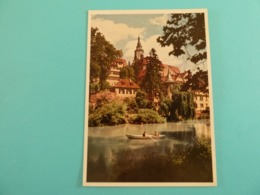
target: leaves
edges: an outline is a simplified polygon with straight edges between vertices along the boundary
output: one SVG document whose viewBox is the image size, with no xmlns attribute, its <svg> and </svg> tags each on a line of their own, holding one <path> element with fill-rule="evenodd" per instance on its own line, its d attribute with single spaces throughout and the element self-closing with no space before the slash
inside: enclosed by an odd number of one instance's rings
<svg viewBox="0 0 260 195">
<path fill-rule="evenodd" d="M 208 71 L 204 71 L 199 69 L 198 70 L 195 74 L 192 75 L 190 71 L 188 73 L 186 77 L 187 81 L 182 85 L 181 90 L 182 91 L 192 90 L 196 91 L 200 91 L 204 93 L 208 93 Z"/>
<path fill-rule="evenodd" d="M 146 70 L 146 74 L 143 81 L 141 85 L 142 89 L 147 93 L 151 100 L 152 99 L 153 99 L 157 93 L 160 93 L 161 89 L 161 76 L 160 72 L 162 68 L 161 67 L 161 61 L 159 60 L 157 55 L 155 49 L 151 49 L 149 58 L 149 62 L 147 65 Z"/>
<path fill-rule="evenodd" d="M 99 28 L 91 28 L 91 38 L 90 59 L 90 80 L 95 80 L 98 76 L 101 85 L 101 89 L 105 89 L 108 85 L 105 81 L 107 80 L 109 73 L 111 63 L 116 59 L 122 57 L 122 54 L 123 55 L 121 50 L 117 50 L 110 42 L 106 40 L 105 36 L 100 33 L 98 29 Z"/>
<path fill-rule="evenodd" d="M 186 92 L 179 91 L 178 89 L 174 89 L 176 90 L 173 90 L 172 101 L 170 109 L 170 115 L 169 119 L 172 120 L 189 119 L 193 119 L 195 115 L 195 111 L 194 104 L 193 95 L 190 91 Z"/>
<path fill-rule="evenodd" d="M 126 106 L 123 104 L 118 103 L 118 102 L 113 101 L 110 103 L 106 103 L 101 106 L 96 108 L 93 112 L 89 114 L 89 126 L 102 126 L 107 125 L 111 126 L 121 124 L 127 123 L 126 122 L 125 116 L 126 112 Z"/>
<path fill-rule="evenodd" d="M 163 35 L 157 38 L 157 40 L 161 45 L 162 47 L 171 46 L 172 50 L 169 53 L 169 55 L 173 55 L 177 57 L 187 53 L 187 59 L 196 64 L 200 61 L 205 60 L 207 57 L 206 50 L 205 52 L 206 46 L 205 24 L 204 13 L 190 13 L 188 14 L 172 14 L 170 20 L 168 20 L 166 26 L 163 27 Z M 194 55 L 190 56 L 187 49 L 192 47 L 198 51 Z"/>
<path fill-rule="evenodd" d="M 134 68 L 131 66 L 128 66 L 121 68 L 120 73 L 120 78 L 124 78 L 122 79 L 128 78 L 133 80 L 133 81 L 137 80 L 135 79 L 135 75 Z"/>
</svg>

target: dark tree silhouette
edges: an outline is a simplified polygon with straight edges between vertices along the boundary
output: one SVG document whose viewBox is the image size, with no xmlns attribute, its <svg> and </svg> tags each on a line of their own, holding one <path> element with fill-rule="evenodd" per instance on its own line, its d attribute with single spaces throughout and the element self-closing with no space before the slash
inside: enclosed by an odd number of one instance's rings
<svg viewBox="0 0 260 195">
<path fill-rule="evenodd" d="M 143 90 L 147 93 L 151 100 L 152 99 L 153 99 L 157 93 L 160 93 L 161 91 L 162 86 L 161 85 L 161 76 L 160 72 L 162 68 L 161 65 L 162 64 L 158 57 L 157 53 L 156 55 L 156 50 L 152 48 L 150 52 L 149 61 L 146 68 L 146 74 L 143 81 L 141 86 Z"/>
<path fill-rule="evenodd" d="M 205 24 L 204 13 L 188 13 L 186 14 L 171 14 L 171 18 L 167 22 L 166 26 L 163 27 L 163 35 L 157 38 L 157 40 L 161 45 L 163 47 L 168 46 L 172 46 L 172 51 L 169 52 L 169 55 L 173 55 L 177 57 L 181 55 L 186 54 L 187 55 L 187 59 L 196 64 L 199 62 L 203 61 L 207 58 L 206 45 Z M 197 52 L 196 53 L 187 51 L 190 47 L 194 47 Z"/>
<path fill-rule="evenodd" d="M 186 77 L 186 81 L 181 87 L 181 91 L 188 91 L 190 89 L 194 91 L 200 91 L 204 93 L 208 93 L 208 71 L 204 71 L 198 68 L 198 71 L 194 74 L 192 75 L 190 71 L 188 73 Z"/>
</svg>

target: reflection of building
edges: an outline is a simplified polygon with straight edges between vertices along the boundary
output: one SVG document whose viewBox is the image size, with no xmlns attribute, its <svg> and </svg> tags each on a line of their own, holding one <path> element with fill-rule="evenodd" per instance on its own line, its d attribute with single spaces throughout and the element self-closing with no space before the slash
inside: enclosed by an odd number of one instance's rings
<svg viewBox="0 0 260 195">
<path fill-rule="evenodd" d="M 114 86 L 118 81 L 120 77 L 120 69 L 126 66 L 126 61 L 123 59 L 116 59 L 110 66 L 109 75 L 107 81 L 110 85 L 110 86 Z"/>
<path fill-rule="evenodd" d="M 196 111 L 196 118 L 209 118 L 209 111 L 210 107 L 209 96 L 207 93 L 204 93 L 196 91 L 194 94 L 194 98 Z"/>
<path fill-rule="evenodd" d="M 116 94 L 116 96 L 121 97 L 135 97 L 136 93 L 140 88 L 139 86 L 130 79 L 119 79 L 117 83 L 114 86 L 114 90 Z"/>
</svg>

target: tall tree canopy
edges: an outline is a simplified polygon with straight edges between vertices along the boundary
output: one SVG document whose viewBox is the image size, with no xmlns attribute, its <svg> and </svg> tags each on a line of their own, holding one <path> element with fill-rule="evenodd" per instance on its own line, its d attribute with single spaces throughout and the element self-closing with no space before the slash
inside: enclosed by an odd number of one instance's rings
<svg viewBox="0 0 260 195">
<path fill-rule="evenodd" d="M 204 13 L 188 13 L 186 14 L 171 14 L 171 18 L 167 22 L 166 26 L 163 27 L 163 35 L 157 38 L 157 40 L 161 45 L 163 47 L 168 46 L 172 46 L 172 51 L 169 52 L 169 55 L 179 56 L 185 54 L 187 55 L 187 59 L 196 64 L 201 61 L 203 61 L 207 59 L 206 45 L 205 24 Z M 188 52 L 192 50 L 193 47 L 197 52 Z"/>
<path fill-rule="evenodd" d="M 105 89 L 107 86 L 106 80 L 107 80 L 111 63 L 117 58 L 121 58 L 122 56 L 122 52 L 121 50 L 117 50 L 110 42 L 106 40 L 105 36 L 100 32 L 99 32 L 98 28 L 91 28 L 91 38 L 90 59 L 90 77 L 91 81 L 96 80 L 94 79 L 99 78 L 100 86 L 101 89 Z"/>
<path fill-rule="evenodd" d="M 152 48 L 150 52 L 149 61 L 146 68 L 146 74 L 144 78 L 141 86 L 143 90 L 147 93 L 150 98 L 152 99 L 155 97 L 156 93 L 160 93 L 161 91 L 161 75 L 160 73 L 162 68 L 161 65 L 162 64 L 158 57 L 157 53 L 156 55 L 156 50 Z"/>
</svg>

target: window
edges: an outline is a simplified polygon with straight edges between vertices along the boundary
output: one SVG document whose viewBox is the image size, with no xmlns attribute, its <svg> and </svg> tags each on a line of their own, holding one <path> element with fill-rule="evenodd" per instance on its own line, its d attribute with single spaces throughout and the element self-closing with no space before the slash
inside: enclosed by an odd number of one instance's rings
<svg viewBox="0 0 260 195">
<path fill-rule="evenodd" d="M 124 90 L 123 89 L 119 89 L 119 94 L 124 94 Z"/>
<path fill-rule="evenodd" d="M 203 96 L 200 96 L 200 100 L 203 101 Z"/>
</svg>

